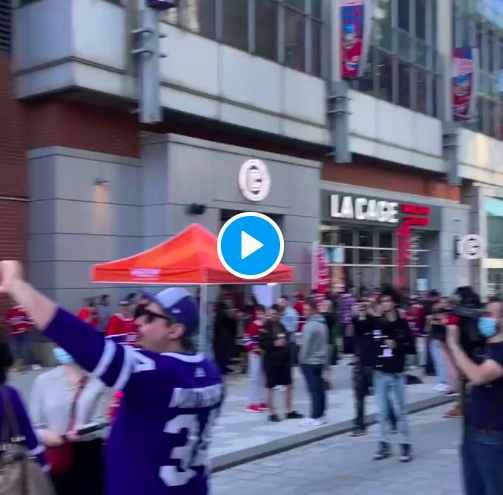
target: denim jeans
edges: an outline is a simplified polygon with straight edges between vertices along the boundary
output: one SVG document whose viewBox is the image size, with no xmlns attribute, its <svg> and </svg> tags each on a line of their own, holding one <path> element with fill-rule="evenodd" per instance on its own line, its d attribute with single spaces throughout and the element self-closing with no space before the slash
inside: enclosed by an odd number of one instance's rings
<svg viewBox="0 0 503 495">
<path fill-rule="evenodd" d="M 401 373 L 393 374 L 376 371 L 374 375 L 374 384 L 375 396 L 378 408 L 379 436 L 379 441 L 389 443 L 390 439 L 389 416 L 389 407 L 393 408 L 396 416 L 398 429 L 401 439 L 400 443 L 407 444 L 411 443 L 409 427 L 406 408 L 405 395 L 405 374 Z"/>
<path fill-rule="evenodd" d="M 374 371 L 372 367 L 367 367 L 358 362 L 356 362 L 353 371 L 353 382 L 355 402 L 356 415 L 354 423 L 354 428 L 363 430 L 366 428 L 365 419 L 365 398 L 370 394 L 370 390 L 373 384 L 373 379 Z M 395 430 L 397 425 L 397 421 L 395 416 L 394 409 L 391 404 L 388 404 L 388 408 L 389 414 L 388 419 L 390 423 L 390 427 Z M 390 402 L 389 397 L 388 398 L 388 402 Z"/>
<path fill-rule="evenodd" d="M 503 495 L 503 432 L 489 431 L 482 433 L 477 432 L 466 426 L 461 452 L 462 469 L 465 492 L 466 495 Z"/>
<path fill-rule="evenodd" d="M 434 365 L 436 375 L 437 375 L 439 382 L 444 383 L 449 383 L 449 378 L 444 351 L 442 344 L 439 340 L 432 339 L 430 343 L 430 351 Z"/>
<path fill-rule="evenodd" d="M 312 410 L 311 417 L 314 419 L 318 419 L 324 416 L 326 407 L 326 394 L 323 376 L 324 365 L 318 365 L 302 364 L 302 369 L 306 382 L 308 390 L 311 396 L 312 406 Z"/>
</svg>

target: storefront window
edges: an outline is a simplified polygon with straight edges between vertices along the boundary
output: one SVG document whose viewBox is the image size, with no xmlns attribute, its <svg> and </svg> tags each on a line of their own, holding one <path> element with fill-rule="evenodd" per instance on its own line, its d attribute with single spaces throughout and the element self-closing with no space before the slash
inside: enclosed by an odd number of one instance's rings
<svg viewBox="0 0 503 495">
<path fill-rule="evenodd" d="M 278 5 L 276 2 L 269 0 L 256 0 L 256 19 L 261 21 L 256 23 L 256 29 L 255 44 L 256 54 L 269 60 L 276 61 L 278 56 L 278 34 L 277 30 L 278 26 Z"/>
<path fill-rule="evenodd" d="M 242 50 L 248 50 L 248 31 L 249 21 L 248 0 L 222 0 L 222 41 L 229 45 Z"/>
<path fill-rule="evenodd" d="M 503 199 L 489 198 L 484 201 L 487 223 L 487 227 L 488 257 L 492 259 L 503 259 Z"/>
</svg>

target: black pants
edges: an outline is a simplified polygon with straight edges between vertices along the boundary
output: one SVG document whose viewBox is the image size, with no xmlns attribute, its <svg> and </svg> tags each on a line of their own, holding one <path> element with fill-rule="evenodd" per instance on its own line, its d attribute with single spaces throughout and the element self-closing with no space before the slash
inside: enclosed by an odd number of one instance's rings
<svg viewBox="0 0 503 495">
<path fill-rule="evenodd" d="M 354 354 L 355 352 L 355 339 L 353 335 L 347 335 L 348 329 L 351 325 L 352 324 L 347 324 L 343 325 L 343 353 L 346 354 Z"/>
<path fill-rule="evenodd" d="M 323 373 L 324 365 L 318 365 L 302 364 L 302 371 L 304 375 L 309 393 L 311 394 L 312 410 L 311 417 L 314 419 L 318 419 L 324 416 L 326 408 L 326 395 L 325 384 L 323 380 Z"/>
<path fill-rule="evenodd" d="M 104 466 L 103 443 L 100 439 L 93 440 L 74 443 L 74 461 L 71 468 L 66 472 L 62 474 L 51 476 L 57 495 L 104 495 Z"/>
<path fill-rule="evenodd" d="M 356 415 L 354 423 L 355 428 L 360 429 L 365 429 L 365 399 L 370 393 L 370 391 L 373 386 L 373 368 L 363 366 L 357 362 L 353 369 L 353 380 L 355 403 Z M 389 419 L 392 429 L 395 430 L 397 425 L 397 420 L 391 403 L 388 408 L 389 412 Z"/>
</svg>

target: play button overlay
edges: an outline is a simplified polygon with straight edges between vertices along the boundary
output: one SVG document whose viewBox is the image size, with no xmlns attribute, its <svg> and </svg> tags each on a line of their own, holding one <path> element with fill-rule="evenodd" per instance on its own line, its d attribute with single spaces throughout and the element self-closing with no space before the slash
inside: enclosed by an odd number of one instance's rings
<svg viewBox="0 0 503 495">
<path fill-rule="evenodd" d="M 241 258 L 244 259 L 255 252 L 259 249 L 264 246 L 263 244 L 252 237 L 245 232 L 241 232 Z"/>
<path fill-rule="evenodd" d="M 219 258 L 226 269 L 231 273 L 239 278 L 251 280 L 263 277 L 272 272 L 278 265 L 282 258 L 284 250 L 284 241 L 283 236 L 277 224 L 269 217 L 259 213 L 247 212 L 235 216 L 226 222 L 220 231 L 217 245 Z"/>
</svg>

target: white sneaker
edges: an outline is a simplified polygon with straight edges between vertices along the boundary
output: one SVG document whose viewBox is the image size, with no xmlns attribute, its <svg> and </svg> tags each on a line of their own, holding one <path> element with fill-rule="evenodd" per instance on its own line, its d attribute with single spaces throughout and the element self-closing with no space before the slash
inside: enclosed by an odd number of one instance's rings
<svg viewBox="0 0 503 495">
<path fill-rule="evenodd" d="M 321 419 L 306 418 L 306 419 L 301 422 L 299 426 L 308 427 L 318 427 L 323 426 L 327 422 Z"/>
<path fill-rule="evenodd" d="M 32 370 L 34 371 L 38 371 L 42 370 L 42 367 L 40 365 L 36 364 L 35 364 L 33 365 L 32 366 Z"/>
</svg>

